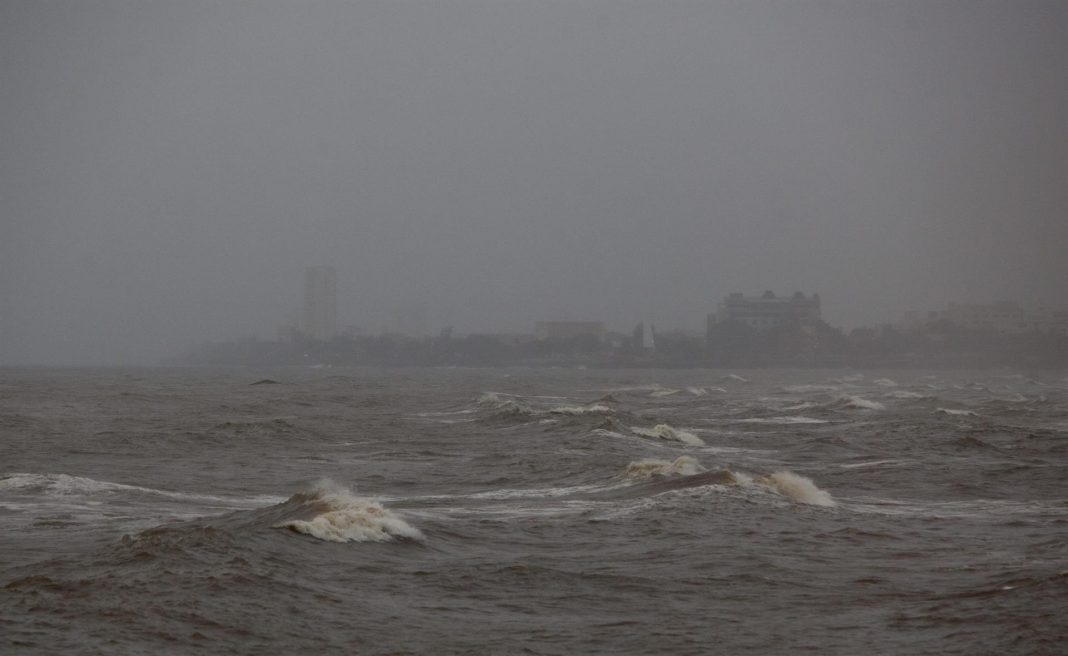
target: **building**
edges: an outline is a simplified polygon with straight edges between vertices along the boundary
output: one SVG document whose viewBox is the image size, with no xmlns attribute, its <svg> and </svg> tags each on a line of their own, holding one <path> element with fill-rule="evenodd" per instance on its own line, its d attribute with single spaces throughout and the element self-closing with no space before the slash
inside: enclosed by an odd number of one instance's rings
<svg viewBox="0 0 1068 656">
<path fill-rule="evenodd" d="M 318 340 L 330 340 L 336 336 L 336 274 L 334 268 L 325 265 L 306 268 L 305 275 L 303 319 L 300 331 L 307 337 Z"/>
<path fill-rule="evenodd" d="M 809 324 L 821 321 L 821 303 L 818 293 L 807 297 L 800 290 L 790 297 L 778 297 L 770 290 L 759 296 L 745 296 L 740 293 L 732 293 L 721 302 L 716 313 L 709 315 L 709 325 L 731 323 L 743 324 L 759 332 L 767 332 L 784 325 Z"/>
<path fill-rule="evenodd" d="M 1029 333 L 1059 334 L 1063 335 L 1068 334 L 1068 312 L 1048 307 L 1040 307 L 1035 310 L 1027 310 L 1017 303 L 1010 301 L 999 301 L 991 304 L 957 303 L 949 303 L 944 310 L 925 312 L 910 311 L 906 313 L 903 324 L 906 329 L 917 330 L 936 323 L 944 323 L 966 330 L 1007 335 Z"/>
<path fill-rule="evenodd" d="M 566 341 L 581 337 L 591 337 L 596 339 L 599 343 L 604 341 L 606 329 L 603 322 L 589 321 L 547 321 L 535 323 L 535 339 L 539 341 Z"/>
<path fill-rule="evenodd" d="M 1023 309 L 1019 304 L 1009 301 L 1001 301 L 991 304 L 967 304 L 949 303 L 947 309 L 943 312 L 939 313 L 939 317 L 961 328 L 972 330 L 1010 334 L 1025 332 L 1028 328 Z"/>
</svg>

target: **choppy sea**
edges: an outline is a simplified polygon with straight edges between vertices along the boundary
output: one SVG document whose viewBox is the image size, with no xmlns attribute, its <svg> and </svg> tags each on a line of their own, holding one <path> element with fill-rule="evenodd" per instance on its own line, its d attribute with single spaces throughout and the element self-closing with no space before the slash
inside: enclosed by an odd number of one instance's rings
<svg viewBox="0 0 1068 656">
<path fill-rule="evenodd" d="M 4 369 L 0 370 L 0 654 L 797 654 L 1068 654 L 1068 381 L 1063 372 L 785 371 L 506 369 Z"/>
</svg>

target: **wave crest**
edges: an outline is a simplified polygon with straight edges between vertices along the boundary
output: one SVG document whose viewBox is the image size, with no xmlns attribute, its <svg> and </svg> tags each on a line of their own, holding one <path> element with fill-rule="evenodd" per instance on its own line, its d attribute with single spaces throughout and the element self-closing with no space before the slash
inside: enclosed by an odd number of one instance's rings
<svg viewBox="0 0 1068 656">
<path fill-rule="evenodd" d="M 677 458 L 673 461 L 649 459 L 631 462 L 624 473 L 627 478 L 647 479 L 658 476 L 691 476 L 705 471 L 694 457 L 684 455 Z"/>
<path fill-rule="evenodd" d="M 839 398 L 837 403 L 842 407 L 854 409 L 877 410 L 884 410 L 886 405 L 857 396 L 844 396 Z"/>
<path fill-rule="evenodd" d="M 321 540 L 335 542 L 382 542 L 400 538 L 421 540 L 425 537 L 420 531 L 374 500 L 353 495 L 350 491 L 329 481 L 322 481 L 312 491 L 295 494 L 286 504 L 299 504 L 302 511 L 312 511 L 315 515 L 307 519 L 291 519 L 273 524 L 272 528 L 281 528 L 308 535 Z"/>
<path fill-rule="evenodd" d="M 786 471 L 779 471 L 760 478 L 760 484 L 783 496 L 798 502 L 813 505 L 832 507 L 837 505 L 829 493 L 819 488 L 808 478 Z"/>
</svg>

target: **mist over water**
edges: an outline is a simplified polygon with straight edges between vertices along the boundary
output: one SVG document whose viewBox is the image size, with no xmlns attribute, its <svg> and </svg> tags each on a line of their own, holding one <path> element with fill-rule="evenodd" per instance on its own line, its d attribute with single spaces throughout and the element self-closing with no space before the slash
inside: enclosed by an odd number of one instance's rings
<svg viewBox="0 0 1068 656">
<path fill-rule="evenodd" d="M 424 316 L 427 331 L 526 331 L 538 320 L 600 320 L 621 331 L 642 320 L 666 329 L 703 330 L 705 317 L 728 292 L 820 292 L 827 321 L 844 328 L 898 320 L 905 310 L 1002 299 L 1061 307 L 1068 283 L 1067 222 L 1068 11 L 1063 2 L 671 2 L 667 5 L 612 1 L 496 3 L 447 0 L 443 2 L 181 3 L 6 3 L 0 9 L 0 136 L 0 364 L 153 363 L 205 341 L 254 335 L 269 339 L 299 306 L 304 267 L 329 264 L 337 270 L 339 324 L 376 332 L 394 329 L 396 316 Z"/>
<path fill-rule="evenodd" d="M 1068 378 L 997 373 L 789 371 L 585 371 L 570 369 L 289 369 L 266 371 L 206 369 L 3 370 L 0 380 L 0 426 L 6 447 L 0 474 L 0 649 L 5 653 L 261 653 L 268 652 L 636 654 L 775 653 L 1057 653 L 1068 638 L 1068 557 L 1065 552 Z M 712 388 L 707 394 L 657 392 Z"/>
</svg>

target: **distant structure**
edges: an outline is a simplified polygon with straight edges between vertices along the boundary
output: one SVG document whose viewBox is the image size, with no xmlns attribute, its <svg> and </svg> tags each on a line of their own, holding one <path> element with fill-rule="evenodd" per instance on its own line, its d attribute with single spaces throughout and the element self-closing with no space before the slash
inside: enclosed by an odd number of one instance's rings
<svg viewBox="0 0 1068 656">
<path fill-rule="evenodd" d="M 720 304 L 717 312 L 709 315 L 708 320 L 709 325 L 733 322 L 743 324 L 759 332 L 767 332 L 785 325 L 814 323 L 821 320 L 821 303 L 818 293 L 807 297 L 800 290 L 790 297 L 778 297 L 770 290 L 759 296 L 745 296 L 740 293 L 731 293 Z"/>
<path fill-rule="evenodd" d="M 1058 334 L 1063 335 L 1068 334 L 1068 311 L 1042 307 L 1028 311 L 1014 301 L 1000 301 L 990 304 L 958 303 L 949 303 L 944 310 L 924 312 L 910 311 L 905 314 L 903 325 L 904 329 L 915 330 L 939 323 L 949 324 L 961 329 L 1006 335 L 1030 333 Z"/>
<path fill-rule="evenodd" d="M 303 320 L 300 331 L 307 337 L 324 341 L 333 339 L 336 334 L 336 273 L 333 267 L 325 266 L 316 266 L 305 269 Z"/>
<path fill-rule="evenodd" d="M 605 323 L 597 321 L 544 321 L 535 323 L 535 341 L 562 341 L 571 340 L 581 337 L 593 337 L 599 342 L 603 342 L 606 334 Z"/>
</svg>

